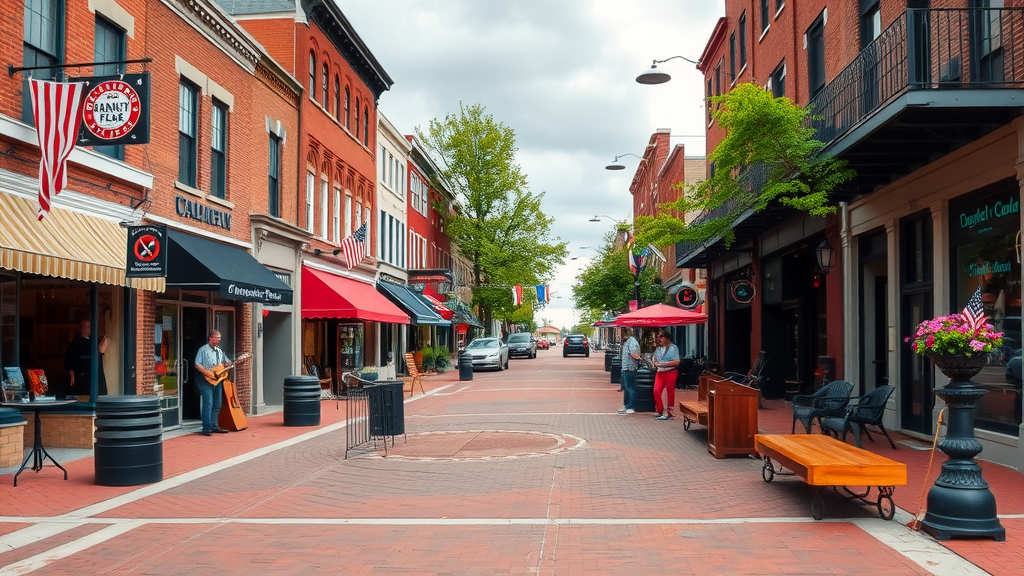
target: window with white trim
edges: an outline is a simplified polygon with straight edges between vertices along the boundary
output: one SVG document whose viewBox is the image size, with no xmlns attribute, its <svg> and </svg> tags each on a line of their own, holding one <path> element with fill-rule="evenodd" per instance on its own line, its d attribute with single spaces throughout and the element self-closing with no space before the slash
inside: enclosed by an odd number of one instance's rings
<svg viewBox="0 0 1024 576">
<path fill-rule="evenodd" d="M 353 200 L 351 195 L 346 194 L 345 198 L 344 221 L 344 234 L 343 238 L 350 236 L 353 232 L 352 223 L 352 208 Z"/>
<path fill-rule="evenodd" d="M 326 238 L 328 234 L 328 218 L 329 214 L 328 209 L 328 195 L 329 185 L 327 179 L 322 177 L 320 184 L 320 224 L 318 234 L 321 238 Z"/>
<path fill-rule="evenodd" d="M 315 176 L 313 172 L 309 171 L 307 173 L 306 197 L 305 206 L 306 211 L 305 216 L 305 229 L 310 232 L 313 232 L 314 220 L 314 205 L 315 183 Z"/>
<path fill-rule="evenodd" d="M 341 206 L 340 203 L 341 191 L 340 187 L 335 187 L 333 191 L 332 214 L 332 222 L 330 240 L 337 243 L 340 239 L 340 225 L 341 215 L 340 210 Z"/>
</svg>

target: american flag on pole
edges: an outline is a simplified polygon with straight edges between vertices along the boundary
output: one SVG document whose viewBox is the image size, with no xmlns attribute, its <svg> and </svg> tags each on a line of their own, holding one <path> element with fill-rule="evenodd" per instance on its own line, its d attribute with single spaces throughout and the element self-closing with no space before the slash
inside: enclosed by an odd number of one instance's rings
<svg viewBox="0 0 1024 576">
<path fill-rule="evenodd" d="M 984 313 L 984 307 L 982 301 L 982 288 L 980 284 L 969 300 L 962 313 L 967 321 L 969 327 L 973 330 L 977 330 L 984 326 L 986 322 L 986 317 Z"/>
<path fill-rule="evenodd" d="M 367 225 L 365 222 L 349 236 L 344 239 L 341 243 L 341 251 L 345 258 L 345 264 L 348 270 L 350 270 L 360 263 L 365 252 L 365 248 L 364 243 L 366 239 Z"/>
<path fill-rule="evenodd" d="M 47 215 L 51 207 L 51 199 L 60 193 L 67 185 L 66 161 L 74 148 L 81 120 L 80 109 L 80 101 L 85 87 L 85 83 L 62 83 L 29 79 L 34 115 L 41 155 L 39 175 L 39 208 L 37 216 L 40 221 Z"/>
</svg>

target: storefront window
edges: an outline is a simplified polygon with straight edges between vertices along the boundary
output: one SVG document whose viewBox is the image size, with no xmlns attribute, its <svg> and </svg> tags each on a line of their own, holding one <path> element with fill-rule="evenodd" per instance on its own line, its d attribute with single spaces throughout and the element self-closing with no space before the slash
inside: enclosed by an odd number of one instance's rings
<svg viewBox="0 0 1024 576">
<path fill-rule="evenodd" d="M 976 427 L 983 429 L 1017 435 L 1021 417 L 1021 268 L 1019 258 L 1020 228 L 1020 194 L 1016 181 L 1011 180 L 986 190 L 969 194 L 959 200 L 950 203 L 950 231 L 952 298 L 951 309 L 961 311 L 980 284 L 986 317 L 996 330 L 1004 332 L 1004 346 L 988 355 L 988 366 L 973 380 L 990 391 L 975 408 Z"/>
<path fill-rule="evenodd" d="M 341 370 L 347 372 L 358 369 L 363 367 L 363 324 L 340 324 L 338 327 L 338 362 Z"/>
<path fill-rule="evenodd" d="M 0 367 L 17 365 L 18 354 L 17 349 L 17 307 L 18 299 L 16 278 L 13 274 L 0 273 Z"/>
</svg>

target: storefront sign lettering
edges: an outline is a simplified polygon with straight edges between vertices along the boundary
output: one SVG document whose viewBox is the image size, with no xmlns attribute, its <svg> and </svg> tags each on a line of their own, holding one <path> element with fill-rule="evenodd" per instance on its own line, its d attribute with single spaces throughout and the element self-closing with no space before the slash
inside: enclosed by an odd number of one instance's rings
<svg viewBox="0 0 1024 576">
<path fill-rule="evenodd" d="M 993 262 L 986 262 L 979 264 L 971 262 L 968 266 L 968 275 L 971 277 L 986 276 L 994 273 L 998 274 L 1009 273 L 1012 271 L 1010 261 L 1003 262 L 995 261 Z"/>
<path fill-rule="evenodd" d="M 959 216 L 959 220 L 961 228 L 974 228 L 983 223 L 987 222 L 993 218 L 999 218 L 1018 214 L 1020 209 L 1019 200 L 1011 197 L 1005 201 L 1001 200 L 997 201 L 992 204 L 977 208 L 973 213 L 962 212 Z"/>
<path fill-rule="evenodd" d="M 262 288 L 247 286 L 241 286 L 232 283 L 227 286 L 226 291 L 228 296 L 238 298 L 268 303 L 283 303 L 284 298 L 282 293 L 276 292 L 268 288 Z"/>
<path fill-rule="evenodd" d="M 182 196 L 177 196 L 175 200 L 175 207 L 178 215 L 211 225 L 223 228 L 227 230 L 231 230 L 231 214 L 226 212 L 209 207 Z"/>
</svg>

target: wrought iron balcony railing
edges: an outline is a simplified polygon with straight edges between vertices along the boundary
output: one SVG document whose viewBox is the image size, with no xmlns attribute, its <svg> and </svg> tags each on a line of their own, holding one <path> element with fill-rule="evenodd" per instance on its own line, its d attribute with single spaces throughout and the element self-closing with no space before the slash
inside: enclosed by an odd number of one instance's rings
<svg viewBox="0 0 1024 576">
<path fill-rule="evenodd" d="M 829 146 L 885 105 L 909 90 L 983 88 L 1020 88 L 1024 83 L 1024 8 L 966 8 L 962 9 L 907 9 L 808 103 L 812 114 L 811 124 L 817 131 L 817 138 Z"/>
</svg>

